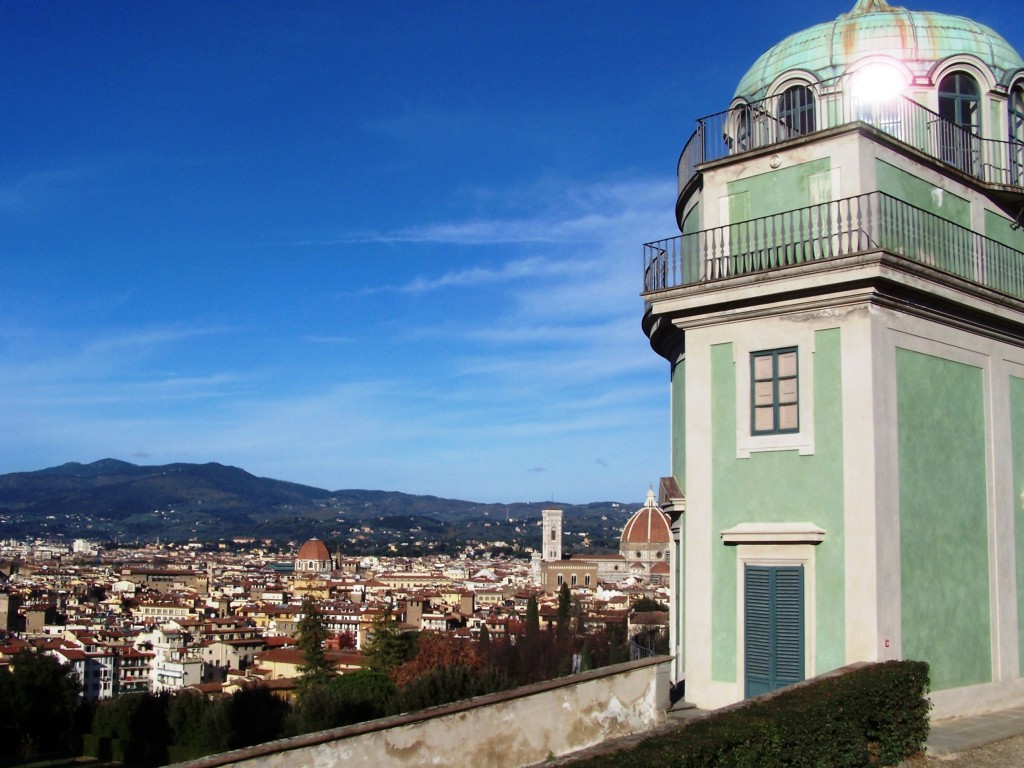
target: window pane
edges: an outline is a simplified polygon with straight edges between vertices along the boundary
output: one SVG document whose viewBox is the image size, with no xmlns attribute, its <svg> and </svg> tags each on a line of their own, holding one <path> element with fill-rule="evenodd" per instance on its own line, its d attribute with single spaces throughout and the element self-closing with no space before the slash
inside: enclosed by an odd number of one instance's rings
<svg viewBox="0 0 1024 768">
<path fill-rule="evenodd" d="M 797 381 L 794 377 L 790 379 L 783 379 L 779 381 L 779 403 L 795 403 L 797 399 Z"/>
<path fill-rule="evenodd" d="M 778 355 L 779 367 L 778 375 L 781 377 L 795 377 L 797 374 L 797 357 L 796 352 L 789 352 Z"/>
<path fill-rule="evenodd" d="M 771 379 L 773 374 L 772 357 L 769 355 L 761 355 L 754 358 L 754 378 L 757 380 Z"/>
<path fill-rule="evenodd" d="M 761 381 L 755 382 L 754 389 L 754 402 L 755 406 L 771 406 L 773 403 L 773 381 Z"/>
<path fill-rule="evenodd" d="M 774 423 L 773 419 L 774 411 L 772 407 L 765 408 L 755 408 L 755 431 L 769 431 L 774 429 Z"/>
<path fill-rule="evenodd" d="M 752 421 L 751 432 L 759 434 L 799 431 L 798 399 L 798 349 L 784 348 L 776 350 L 751 353 L 750 362 L 752 367 L 751 396 Z"/>
<path fill-rule="evenodd" d="M 779 430 L 793 430 L 798 428 L 798 408 L 796 404 L 779 406 Z"/>
</svg>

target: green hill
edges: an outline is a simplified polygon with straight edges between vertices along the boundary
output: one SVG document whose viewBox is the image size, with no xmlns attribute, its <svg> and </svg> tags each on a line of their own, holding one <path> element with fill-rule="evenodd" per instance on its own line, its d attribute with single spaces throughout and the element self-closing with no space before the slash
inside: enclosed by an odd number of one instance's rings
<svg viewBox="0 0 1024 768">
<path fill-rule="evenodd" d="M 451 551 L 473 541 L 503 541 L 514 551 L 539 543 L 540 510 L 548 506 L 564 509 L 568 549 L 578 552 L 617 548 L 618 533 L 635 506 L 609 502 L 575 505 L 544 503 L 487 504 L 377 490 L 327 490 L 253 475 L 241 469 L 214 463 L 141 466 L 109 458 L 88 464 L 72 463 L 37 471 L 0 475 L 0 523 L 6 538 L 39 536 L 115 540 L 214 542 L 244 536 L 271 540 L 282 545 L 317 535 L 354 552 L 389 551 L 416 555 L 432 551 Z"/>
</svg>

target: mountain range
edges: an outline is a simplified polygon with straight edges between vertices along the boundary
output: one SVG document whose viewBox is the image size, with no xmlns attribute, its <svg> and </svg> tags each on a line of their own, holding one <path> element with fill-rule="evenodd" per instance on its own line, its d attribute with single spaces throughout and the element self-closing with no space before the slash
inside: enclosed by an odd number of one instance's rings
<svg viewBox="0 0 1024 768">
<path fill-rule="evenodd" d="M 216 463 L 142 466 L 114 459 L 106 459 L 87 464 L 73 462 L 37 471 L 0 474 L 0 536 L 7 538 L 44 537 L 84 538 L 96 541 L 195 541 L 207 543 L 251 537 L 283 546 L 315 536 L 356 554 L 377 550 L 414 555 L 459 549 L 469 542 L 502 542 L 512 551 L 539 545 L 541 509 L 552 507 L 564 509 L 566 543 L 573 552 L 617 550 L 619 534 L 634 506 L 616 502 L 597 502 L 584 505 L 521 502 L 506 504 L 489 504 L 388 491 L 366 490 L 328 490 L 253 475 L 241 469 Z"/>
</svg>

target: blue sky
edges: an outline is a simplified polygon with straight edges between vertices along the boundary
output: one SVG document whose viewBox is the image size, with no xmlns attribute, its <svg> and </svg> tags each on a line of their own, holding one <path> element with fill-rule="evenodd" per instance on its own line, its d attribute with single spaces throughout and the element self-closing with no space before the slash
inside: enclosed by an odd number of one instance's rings
<svg viewBox="0 0 1024 768">
<path fill-rule="evenodd" d="M 24 2 L 0 2 L 3 110 L 0 145 L 0 473 L 113 457 L 144 464 L 218 461 L 262 475 L 335 489 L 375 488 L 483 501 L 636 501 L 669 469 L 668 370 L 640 331 L 641 244 L 674 233 L 675 162 L 698 117 L 725 108 L 737 81 L 761 52 L 790 33 L 850 10 L 853 1 L 776 5 L 765 3 L 697 13 L 679 2 L 330 3 Z M 967 13 L 1024 48 L 1024 22 L 1003 3 L 935 1 L 912 9 Z"/>
</svg>

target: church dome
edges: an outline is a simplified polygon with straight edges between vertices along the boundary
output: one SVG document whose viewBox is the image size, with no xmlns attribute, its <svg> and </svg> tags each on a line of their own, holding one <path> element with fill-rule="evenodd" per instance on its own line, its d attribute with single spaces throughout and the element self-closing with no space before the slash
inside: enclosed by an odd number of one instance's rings
<svg viewBox="0 0 1024 768">
<path fill-rule="evenodd" d="M 306 541 L 299 550 L 296 559 L 306 561 L 330 561 L 331 557 L 325 543 L 316 538 Z"/>
<path fill-rule="evenodd" d="M 635 513 L 627 522 L 623 529 L 620 540 L 621 545 L 636 545 L 655 544 L 668 545 L 671 539 L 670 523 L 667 515 L 657 506 L 653 490 L 649 490 L 644 506 Z"/>
<path fill-rule="evenodd" d="M 889 5 L 885 0 L 858 0 L 854 8 L 833 21 L 822 23 L 788 37 L 762 54 L 740 81 L 734 96 L 753 102 L 763 98 L 773 83 L 785 72 L 800 70 L 811 74 L 821 82 L 844 74 L 853 63 L 868 56 L 885 56 L 900 61 L 916 76 L 926 77 L 935 64 L 951 56 L 966 55 L 975 57 L 989 68 L 999 83 L 1008 84 L 1010 76 L 1024 67 L 1020 54 L 1001 36 L 989 27 L 964 17 L 934 12 L 919 12 Z"/>
</svg>

